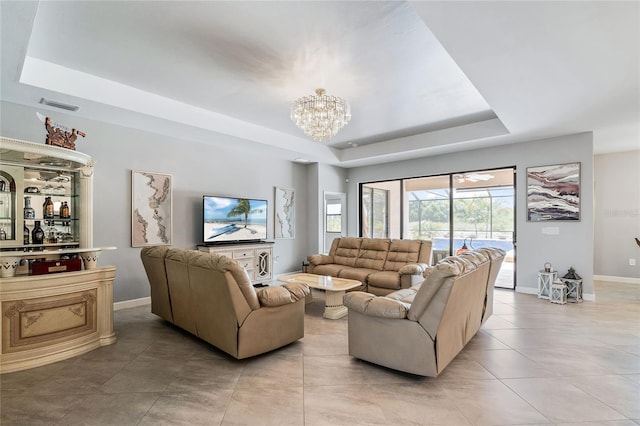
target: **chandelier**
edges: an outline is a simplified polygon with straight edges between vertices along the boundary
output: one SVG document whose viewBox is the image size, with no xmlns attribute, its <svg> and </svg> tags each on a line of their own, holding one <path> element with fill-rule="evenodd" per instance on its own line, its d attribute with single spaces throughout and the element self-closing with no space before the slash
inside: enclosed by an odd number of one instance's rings
<svg viewBox="0 0 640 426">
<path fill-rule="evenodd" d="M 326 95 L 323 88 L 316 89 L 316 94 L 302 97 L 293 102 L 291 112 L 291 118 L 296 125 L 315 141 L 320 142 L 327 141 L 336 135 L 338 131 L 344 127 L 351 119 L 350 107 L 347 101 L 341 98 L 334 96 Z"/>
</svg>

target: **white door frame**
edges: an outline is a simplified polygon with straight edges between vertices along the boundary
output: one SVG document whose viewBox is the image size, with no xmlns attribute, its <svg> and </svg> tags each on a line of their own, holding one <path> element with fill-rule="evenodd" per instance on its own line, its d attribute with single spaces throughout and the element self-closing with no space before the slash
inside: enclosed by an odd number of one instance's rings
<svg viewBox="0 0 640 426">
<path fill-rule="evenodd" d="M 322 218 L 323 225 L 323 237 L 322 241 L 323 245 L 323 253 L 328 253 L 331 247 L 331 243 L 335 237 L 347 236 L 347 198 L 346 193 L 323 191 L 323 220 Z M 336 204 L 338 200 L 341 205 L 341 233 L 328 233 L 326 220 L 327 214 L 327 204 Z"/>
</svg>

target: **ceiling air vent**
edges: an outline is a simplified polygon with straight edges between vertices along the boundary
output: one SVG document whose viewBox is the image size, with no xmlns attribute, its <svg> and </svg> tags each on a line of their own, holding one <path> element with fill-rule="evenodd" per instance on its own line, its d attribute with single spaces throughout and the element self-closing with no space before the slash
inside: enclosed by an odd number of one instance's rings
<svg viewBox="0 0 640 426">
<path fill-rule="evenodd" d="M 79 110 L 79 106 L 64 103 L 44 98 L 41 98 L 40 102 L 38 103 L 43 104 L 49 106 L 66 110 L 71 111 L 75 111 Z"/>
</svg>

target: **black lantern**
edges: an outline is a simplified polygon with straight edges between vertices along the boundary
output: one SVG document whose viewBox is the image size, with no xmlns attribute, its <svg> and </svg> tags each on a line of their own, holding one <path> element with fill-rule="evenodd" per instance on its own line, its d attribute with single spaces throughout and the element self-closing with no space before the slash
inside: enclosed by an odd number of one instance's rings
<svg viewBox="0 0 640 426">
<path fill-rule="evenodd" d="M 573 267 L 570 267 L 567 273 L 562 277 L 565 279 L 577 280 L 581 280 L 581 277 L 578 275 Z"/>
</svg>

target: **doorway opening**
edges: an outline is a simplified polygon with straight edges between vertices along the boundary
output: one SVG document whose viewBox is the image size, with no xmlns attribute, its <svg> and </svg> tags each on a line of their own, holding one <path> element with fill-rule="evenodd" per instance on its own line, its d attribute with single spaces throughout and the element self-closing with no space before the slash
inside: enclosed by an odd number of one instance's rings
<svg viewBox="0 0 640 426">
<path fill-rule="evenodd" d="M 324 192 L 324 222 L 323 253 L 328 253 L 335 238 L 346 236 L 346 193 L 328 192 Z"/>
</svg>

